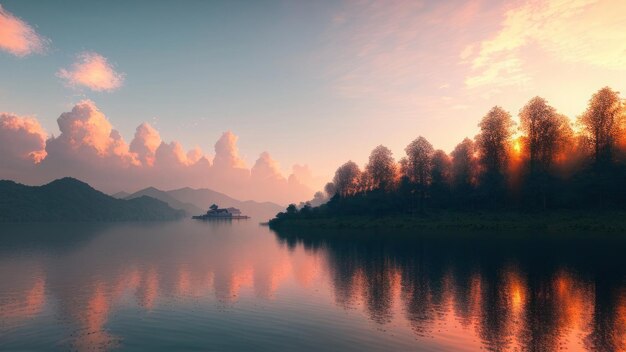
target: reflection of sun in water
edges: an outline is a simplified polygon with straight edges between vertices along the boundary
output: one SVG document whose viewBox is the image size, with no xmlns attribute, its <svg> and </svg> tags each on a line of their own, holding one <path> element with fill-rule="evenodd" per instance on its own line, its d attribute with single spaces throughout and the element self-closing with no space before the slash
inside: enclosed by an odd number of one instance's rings
<svg viewBox="0 0 626 352">
<path fill-rule="evenodd" d="M 512 295 L 512 303 L 515 310 L 519 310 L 520 306 L 521 308 L 522 300 L 522 295 L 519 287 L 516 286 L 513 290 Z"/>
</svg>

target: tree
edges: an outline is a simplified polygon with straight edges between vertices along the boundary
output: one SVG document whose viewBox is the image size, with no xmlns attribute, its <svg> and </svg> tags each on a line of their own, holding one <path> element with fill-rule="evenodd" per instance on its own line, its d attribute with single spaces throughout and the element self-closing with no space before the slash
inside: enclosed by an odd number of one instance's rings
<svg viewBox="0 0 626 352">
<path fill-rule="evenodd" d="M 371 153 L 369 158 L 369 162 L 366 167 L 366 171 L 369 177 L 373 189 L 380 189 L 386 191 L 392 189 L 395 184 L 397 170 L 395 161 L 390 150 L 386 147 L 382 145 L 378 145 Z"/>
<path fill-rule="evenodd" d="M 333 182 L 329 182 L 325 185 L 324 190 L 326 194 L 329 199 L 333 197 L 337 192 L 337 190 L 335 185 Z"/>
<path fill-rule="evenodd" d="M 364 170 L 359 174 L 358 181 L 356 187 L 356 193 L 369 191 L 370 190 L 374 189 L 372 178 L 368 170 Z"/>
<path fill-rule="evenodd" d="M 579 118 L 579 122 L 582 127 L 582 131 L 587 138 L 593 149 L 594 159 L 597 165 L 604 164 L 611 161 L 616 143 L 618 139 L 624 120 L 624 116 L 623 105 L 617 92 L 608 87 L 604 87 L 594 94 L 590 100 L 587 110 Z"/>
<path fill-rule="evenodd" d="M 449 184 L 450 179 L 451 163 L 449 156 L 442 150 L 436 150 L 433 155 L 432 159 L 431 180 L 432 184 Z"/>
<path fill-rule="evenodd" d="M 448 155 L 442 150 L 436 150 L 432 157 L 431 180 L 431 194 L 434 201 L 440 205 L 447 202 L 450 189 L 451 167 L 451 161 Z"/>
<path fill-rule="evenodd" d="M 512 119 L 510 114 L 500 107 L 495 105 L 484 117 L 478 125 L 481 131 L 477 138 L 477 145 L 480 156 L 480 162 L 486 174 L 501 174 L 504 172 L 507 155 L 506 151 L 511 139 L 513 132 L 512 130 L 515 124 Z"/>
<path fill-rule="evenodd" d="M 314 194 L 314 195 L 313 199 L 309 202 L 308 202 L 311 206 L 316 207 L 321 205 L 328 201 L 329 198 L 327 198 L 324 192 L 318 191 Z"/>
<path fill-rule="evenodd" d="M 432 158 L 434 151 L 433 146 L 424 137 L 420 136 L 409 144 L 405 149 L 407 156 L 402 162 L 402 167 L 405 175 L 411 183 L 415 185 L 419 194 L 420 204 L 420 210 L 423 210 L 423 205 L 425 198 L 425 194 L 426 188 L 430 182 L 431 178 Z"/>
<path fill-rule="evenodd" d="M 289 204 L 286 210 L 288 215 L 289 213 L 290 215 L 295 214 L 298 212 L 297 207 L 296 205 L 292 203 L 293 204 Z"/>
<path fill-rule="evenodd" d="M 357 164 L 352 161 L 348 161 L 337 169 L 335 175 L 333 179 L 333 183 L 336 188 L 336 192 L 342 197 L 353 195 L 357 193 L 359 189 L 359 183 L 361 172 Z"/>
<path fill-rule="evenodd" d="M 426 186 L 430 181 L 430 175 L 432 163 L 432 156 L 434 152 L 434 148 L 424 137 L 420 136 L 408 145 L 405 149 L 407 156 L 403 162 L 406 175 L 410 181 L 417 184 Z"/>
<path fill-rule="evenodd" d="M 491 206 L 496 206 L 496 201 L 502 194 L 504 184 L 507 155 L 507 149 L 511 142 L 512 130 L 515 124 L 512 119 L 510 114 L 499 106 L 495 106 L 484 116 L 479 125 L 481 131 L 476 139 L 477 148 L 479 152 L 479 160 L 482 168 L 481 181 L 481 189 L 486 197 L 491 199 Z"/>
<path fill-rule="evenodd" d="M 556 156 L 559 143 L 562 121 L 557 114 L 555 109 L 546 103 L 545 99 L 538 97 L 534 97 L 521 109 L 519 114 L 520 120 L 520 129 L 526 136 L 529 155 L 530 170 L 531 174 L 536 174 L 539 172 L 547 172 Z"/>
<path fill-rule="evenodd" d="M 451 175 L 451 186 L 454 197 L 452 198 L 458 206 L 470 206 L 474 197 L 475 186 L 477 182 L 478 168 L 477 159 L 475 155 L 475 144 L 470 138 L 465 138 L 462 142 L 457 145 L 451 154 L 452 158 Z"/>
<path fill-rule="evenodd" d="M 457 145 L 451 154 L 452 156 L 452 167 L 451 174 L 452 181 L 451 181 L 453 188 L 465 191 L 472 187 L 475 183 L 476 169 L 476 159 L 474 155 L 475 151 L 474 141 L 466 137 L 462 142 Z"/>
</svg>

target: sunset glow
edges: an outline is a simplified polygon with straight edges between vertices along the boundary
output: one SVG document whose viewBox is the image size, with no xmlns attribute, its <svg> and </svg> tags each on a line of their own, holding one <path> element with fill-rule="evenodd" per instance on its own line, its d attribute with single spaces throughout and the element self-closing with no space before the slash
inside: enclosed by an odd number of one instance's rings
<svg viewBox="0 0 626 352">
<path fill-rule="evenodd" d="M 283 44 L 280 48 L 253 45 L 254 41 L 267 42 L 275 29 L 250 30 L 249 12 L 218 22 L 228 34 L 223 40 L 243 43 L 240 66 L 229 51 L 213 51 L 210 42 L 221 39 L 205 28 L 212 19 L 189 17 L 167 36 L 160 23 L 145 19 L 135 23 L 115 23 L 121 32 L 131 33 L 122 39 L 95 38 L 93 43 L 79 42 L 71 46 L 59 40 L 59 49 L 47 52 L 64 84 L 29 60 L 0 67 L 5 84 L 0 100 L 3 110 L 36 117 L 48 134 L 59 135 L 55 119 L 83 97 L 68 97 L 67 85 L 76 88 L 103 109 L 122 138 L 130 140 L 137 126 L 147 122 L 161 133 L 161 139 L 180 141 L 183 151 L 197 147 L 211 155 L 212 144 L 227 129 L 240 137 L 241 163 L 254 166 L 256 156 L 265 150 L 281 163 L 278 171 L 287 178 L 293 164 L 308 164 L 316 178 L 308 185 L 312 192 L 320 190 L 339 164 L 350 159 L 364 165 L 368 151 L 382 142 L 397 156 L 418 133 L 449 153 L 462 138 L 476 135 L 476 123 L 494 103 L 515 115 L 529 98 L 539 94 L 573 122 L 582 113 L 591 94 L 607 84 L 618 91 L 625 91 L 626 67 L 623 51 L 626 5 L 620 0 L 557 1 L 553 0 L 507 2 L 470 1 L 459 4 L 453 1 L 428 2 L 395 1 L 382 7 L 381 3 L 345 1 L 329 7 L 302 3 L 276 7 L 272 13 L 262 12 L 258 18 L 261 26 L 275 25 Z M 0 37 L 1 49 L 19 56 L 39 50 L 45 42 L 40 35 L 52 38 L 76 38 L 93 26 L 87 18 L 76 17 L 76 28 L 33 14 L 19 2 L 8 1 L 2 8 L 4 18 L 15 30 Z M 42 84 L 18 84 L 14 71 L 36 74 Z M 145 8 L 147 17 L 159 18 L 172 11 L 168 6 Z M 279 18 L 293 18 L 309 29 L 300 33 Z M 191 57 L 211 57 L 210 61 L 189 63 L 176 52 L 184 52 Z M 134 35 L 130 25 L 155 33 L 148 38 Z M 100 9 L 102 18 L 119 9 L 120 4 Z M 168 49 L 166 54 L 154 55 L 154 45 Z M 197 4 L 188 13 L 203 13 L 204 5 Z M 97 20 L 107 30 L 113 30 L 115 24 Z M 258 40 L 244 35 L 256 31 Z M 297 120 L 302 128 L 288 127 Z M 209 11 L 219 17 L 220 9 Z M 565 83 L 575 75 L 575 83 Z"/>
<path fill-rule="evenodd" d="M 192 1 L 0 0 L 0 351 L 348 351 L 541 351 L 626 351 L 626 0 L 340 0 Z"/>
</svg>

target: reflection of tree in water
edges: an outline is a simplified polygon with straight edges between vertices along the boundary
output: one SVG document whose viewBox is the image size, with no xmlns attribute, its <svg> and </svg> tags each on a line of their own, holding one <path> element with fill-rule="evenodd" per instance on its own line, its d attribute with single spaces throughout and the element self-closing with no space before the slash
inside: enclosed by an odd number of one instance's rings
<svg viewBox="0 0 626 352">
<path fill-rule="evenodd" d="M 625 277 L 622 270 L 619 271 L 615 268 L 605 267 L 598 276 L 595 282 L 595 297 L 593 309 L 593 314 L 594 318 L 591 323 L 591 333 L 585 341 L 588 348 L 592 348 L 601 351 L 622 351 L 626 350 L 626 316 L 624 315 L 626 308 L 626 291 L 623 284 Z M 622 285 L 616 287 L 615 281 L 622 283 Z"/>
<path fill-rule="evenodd" d="M 344 234 L 323 236 L 313 233 L 301 233 L 297 235 L 277 233 L 278 240 L 294 248 L 301 242 L 306 249 L 326 258 L 330 278 L 338 305 L 348 307 L 361 300 L 367 313 L 375 323 L 384 324 L 395 318 L 393 286 L 400 284 L 403 317 L 407 319 L 418 336 L 429 336 L 437 329 L 448 313 L 452 313 L 456 321 L 479 337 L 484 348 L 495 351 L 508 350 L 546 351 L 580 349 L 618 351 L 626 349 L 626 291 L 624 283 L 625 275 L 621 254 L 626 247 L 623 243 L 598 240 L 591 243 L 577 240 L 562 242 L 544 240 L 452 239 L 433 239 L 412 240 L 405 238 L 385 239 L 382 235 L 353 237 Z M 400 283 L 393 281 L 399 276 Z"/>
</svg>

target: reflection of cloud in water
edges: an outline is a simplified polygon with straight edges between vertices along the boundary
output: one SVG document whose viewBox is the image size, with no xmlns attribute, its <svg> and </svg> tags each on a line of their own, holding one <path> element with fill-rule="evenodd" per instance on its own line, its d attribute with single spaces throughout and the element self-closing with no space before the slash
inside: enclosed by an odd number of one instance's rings
<svg viewBox="0 0 626 352">
<path fill-rule="evenodd" d="M 391 241 L 317 240 L 281 235 L 275 240 L 268 231 L 253 224 L 213 228 L 190 222 L 156 224 L 123 224 L 99 229 L 85 240 L 59 251 L 62 245 L 55 244 L 54 249 L 40 248 L 23 256 L 0 257 L 0 272 L 4 280 L 0 285 L 0 317 L 14 327 L 24 326 L 44 313 L 47 303 L 69 331 L 61 344 L 78 350 L 107 349 L 124 343 L 124 331 L 114 330 L 116 312 L 135 309 L 141 314 L 154 314 L 191 305 L 246 305 L 251 301 L 257 304 L 283 304 L 285 299 L 301 304 L 315 303 L 361 314 L 377 328 L 410 334 L 420 341 L 429 341 L 444 349 L 474 350 L 482 347 L 491 350 L 529 349 L 533 350 L 582 349 L 619 350 L 626 347 L 626 293 L 622 284 L 623 270 L 613 265 L 614 253 L 586 248 L 595 265 L 576 257 L 578 248 L 574 245 L 556 251 L 549 246 L 511 244 L 505 249 L 500 245 L 453 244 L 448 241 Z"/>
</svg>

